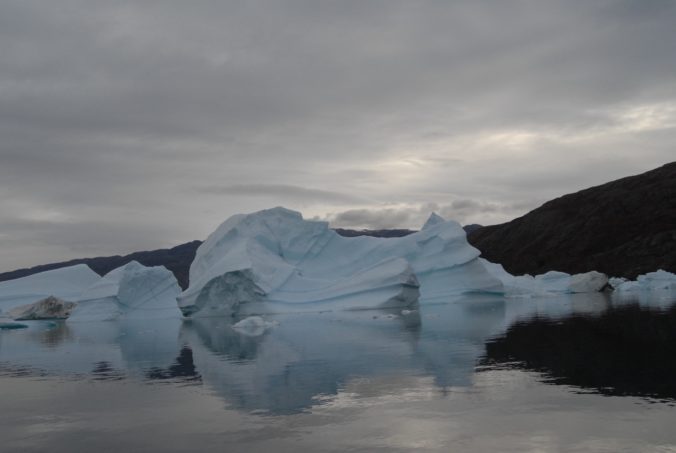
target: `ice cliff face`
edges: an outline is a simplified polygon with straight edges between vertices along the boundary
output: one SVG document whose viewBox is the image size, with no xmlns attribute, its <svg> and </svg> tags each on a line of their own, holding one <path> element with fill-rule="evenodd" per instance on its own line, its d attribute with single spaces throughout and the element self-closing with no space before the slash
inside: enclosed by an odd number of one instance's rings
<svg viewBox="0 0 676 453">
<path fill-rule="evenodd" d="M 304 220 L 300 213 L 282 208 L 276 208 L 245 215 L 236 215 L 224 222 L 199 248 L 190 269 L 190 286 L 177 300 L 185 316 L 241 316 L 279 312 L 316 311 L 327 309 L 409 308 L 418 305 L 418 296 L 424 299 L 441 298 L 470 291 L 503 291 L 500 281 L 490 275 L 478 260 L 479 252 L 467 243 L 465 233 L 459 224 L 433 215 L 421 231 L 401 238 L 343 237 L 331 230 L 326 222 Z"/>
<path fill-rule="evenodd" d="M 101 277 L 84 264 L 77 265 L 39 273 L 25 277 L 0 283 L 0 310 L 5 312 L 20 306 L 34 303 L 51 296 L 67 301 L 73 301 L 78 300 L 84 290 L 99 280 Z"/>
<path fill-rule="evenodd" d="M 106 321 L 120 319 L 150 319 L 179 317 L 180 313 L 176 306 L 176 298 L 180 292 L 180 288 L 172 273 L 162 266 L 146 267 L 137 262 L 133 261 L 124 266 L 114 269 L 88 288 L 79 298 L 71 316 L 68 322 L 87 321 Z"/>
</svg>

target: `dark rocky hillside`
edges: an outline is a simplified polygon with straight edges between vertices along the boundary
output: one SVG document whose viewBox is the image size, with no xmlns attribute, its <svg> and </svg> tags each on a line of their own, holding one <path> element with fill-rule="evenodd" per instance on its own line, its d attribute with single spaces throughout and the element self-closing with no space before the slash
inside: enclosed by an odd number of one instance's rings
<svg viewBox="0 0 676 453">
<path fill-rule="evenodd" d="M 574 273 L 597 270 L 613 276 L 621 276 L 629 278 L 661 268 L 676 273 L 676 161 L 651 171 L 611 182 L 557 198 L 521 217 L 504 224 L 483 227 L 469 234 L 468 239 L 490 261 L 500 263 L 512 274 L 537 274 L 552 270 Z"/>
</svg>

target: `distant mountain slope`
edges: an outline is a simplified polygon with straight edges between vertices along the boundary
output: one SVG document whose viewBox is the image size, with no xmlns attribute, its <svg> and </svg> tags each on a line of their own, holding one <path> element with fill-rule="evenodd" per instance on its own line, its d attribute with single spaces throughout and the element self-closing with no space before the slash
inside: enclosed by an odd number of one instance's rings
<svg viewBox="0 0 676 453">
<path fill-rule="evenodd" d="M 188 272 L 190 264 L 194 260 L 195 253 L 201 242 L 196 240 L 168 249 L 138 252 L 123 256 L 115 256 L 77 259 L 63 262 L 41 265 L 30 268 L 17 270 L 0 274 L 0 281 L 4 281 L 18 278 L 49 270 L 80 264 L 86 264 L 99 275 L 103 275 L 116 268 L 124 265 L 133 260 L 147 266 L 155 266 L 162 265 L 173 272 L 182 288 L 186 289 L 188 282 Z"/>
<path fill-rule="evenodd" d="M 504 224 L 484 227 L 470 233 L 467 239 L 490 261 L 500 263 L 512 274 L 535 274 L 555 270 L 573 273 L 596 270 L 612 275 L 633 278 L 640 274 L 661 268 L 676 273 L 676 161 L 657 169 L 635 176 L 628 177 L 557 198 L 521 217 Z"/>
</svg>

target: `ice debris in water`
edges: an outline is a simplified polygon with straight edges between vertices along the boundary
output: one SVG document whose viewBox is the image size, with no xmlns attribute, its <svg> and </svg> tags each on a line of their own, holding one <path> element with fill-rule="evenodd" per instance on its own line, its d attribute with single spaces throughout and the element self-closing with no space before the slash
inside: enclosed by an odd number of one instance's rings
<svg viewBox="0 0 676 453">
<path fill-rule="evenodd" d="M 17 329 L 26 328 L 29 327 L 25 324 L 19 323 L 8 317 L 0 309 L 0 329 L 8 329 L 6 330 Z"/>
<path fill-rule="evenodd" d="M 75 303 L 62 300 L 53 296 L 48 297 L 35 303 L 15 307 L 8 312 L 9 317 L 16 320 L 38 320 L 61 319 L 66 319 L 70 316 L 71 312 L 76 305 Z"/>
<path fill-rule="evenodd" d="M 232 326 L 238 332 L 248 336 L 258 336 L 263 334 L 267 330 L 273 327 L 278 324 L 275 322 L 267 321 L 259 316 L 251 316 L 246 318 L 239 321 Z"/>
<path fill-rule="evenodd" d="M 502 282 L 505 295 L 525 297 L 534 296 L 544 296 L 552 294 L 597 292 L 603 289 L 609 281 L 605 274 L 595 271 L 572 275 L 562 272 L 552 271 L 536 276 L 527 275 L 515 276 L 507 272 L 502 265 L 480 258 L 481 262 L 490 273 Z"/>
<path fill-rule="evenodd" d="M 620 292 L 651 291 L 657 291 L 661 290 L 676 291 L 676 274 L 659 269 L 661 270 L 641 275 L 640 274 L 634 282 L 623 278 L 611 278 L 610 283 L 614 290 Z"/>
<path fill-rule="evenodd" d="M 176 297 L 180 292 L 180 288 L 173 274 L 163 266 L 145 267 L 134 260 L 127 264 L 111 271 L 84 292 L 77 301 L 77 305 L 69 319 L 70 322 L 87 321 L 106 321 L 120 319 L 151 319 L 180 317 L 180 313 L 176 305 Z"/>
<path fill-rule="evenodd" d="M 500 281 L 488 273 L 478 259 L 479 251 L 468 244 L 464 230 L 457 222 L 444 220 L 433 214 L 421 231 L 401 238 L 343 237 L 331 230 L 326 222 L 304 220 L 300 213 L 283 208 L 275 208 L 246 215 L 235 215 L 223 223 L 198 249 L 190 270 L 190 287 L 178 297 L 178 305 L 186 316 L 242 316 L 284 312 L 319 311 L 335 308 L 345 310 L 384 308 L 416 309 L 419 299 L 445 298 L 466 292 L 482 291 L 503 292 Z"/>
</svg>

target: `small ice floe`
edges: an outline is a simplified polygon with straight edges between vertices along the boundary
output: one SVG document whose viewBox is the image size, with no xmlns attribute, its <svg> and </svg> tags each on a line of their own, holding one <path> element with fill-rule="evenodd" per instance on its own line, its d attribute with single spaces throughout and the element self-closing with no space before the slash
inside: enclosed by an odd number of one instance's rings
<svg viewBox="0 0 676 453">
<path fill-rule="evenodd" d="M 251 316 L 241 320 L 233 325 L 232 328 L 241 334 L 248 336 L 259 336 L 265 333 L 269 329 L 279 324 L 277 322 L 267 321 L 259 316 Z"/>
<path fill-rule="evenodd" d="M 0 330 L 4 330 L 19 329 L 26 328 L 29 327 L 25 324 L 16 322 L 12 319 L 7 317 L 0 311 Z"/>
</svg>

